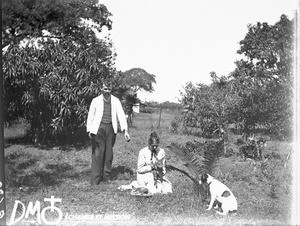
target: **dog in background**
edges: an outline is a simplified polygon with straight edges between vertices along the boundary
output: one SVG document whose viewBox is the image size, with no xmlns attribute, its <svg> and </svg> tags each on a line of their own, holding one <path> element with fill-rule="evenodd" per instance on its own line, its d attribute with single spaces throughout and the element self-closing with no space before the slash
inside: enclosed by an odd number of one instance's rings
<svg viewBox="0 0 300 226">
<path fill-rule="evenodd" d="M 207 183 L 209 187 L 209 189 L 211 196 L 210 202 L 208 207 L 207 210 L 211 210 L 212 207 L 219 208 L 217 207 L 221 208 L 222 212 L 216 211 L 217 213 L 222 215 L 226 215 L 230 212 L 236 212 L 237 210 L 237 201 L 235 197 L 228 187 L 226 185 L 219 181 L 215 179 L 210 175 L 206 173 L 202 174 L 200 180 L 199 179 L 199 184 Z"/>
</svg>

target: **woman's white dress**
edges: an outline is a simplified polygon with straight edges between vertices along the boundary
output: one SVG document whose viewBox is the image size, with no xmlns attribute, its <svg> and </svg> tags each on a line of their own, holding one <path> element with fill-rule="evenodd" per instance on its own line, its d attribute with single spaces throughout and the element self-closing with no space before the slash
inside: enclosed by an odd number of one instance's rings
<svg viewBox="0 0 300 226">
<path fill-rule="evenodd" d="M 172 193 L 172 185 L 170 181 L 165 177 L 166 170 L 165 163 L 165 152 L 163 148 L 158 148 L 156 155 L 152 155 L 151 151 L 148 147 L 144 147 L 146 148 L 141 149 L 139 153 L 137 167 L 137 180 L 132 182 L 128 187 L 128 185 L 124 185 L 118 188 L 122 190 L 140 188 L 147 188 L 149 192 L 153 194 L 158 193 Z M 160 180 L 156 180 L 152 170 L 152 166 L 158 163 L 162 166 L 162 172 L 163 176 Z"/>
</svg>

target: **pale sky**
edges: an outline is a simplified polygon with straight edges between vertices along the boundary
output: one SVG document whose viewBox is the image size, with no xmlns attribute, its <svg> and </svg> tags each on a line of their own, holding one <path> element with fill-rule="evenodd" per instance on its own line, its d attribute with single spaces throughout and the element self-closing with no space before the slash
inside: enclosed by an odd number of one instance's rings
<svg viewBox="0 0 300 226">
<path fill-rule="evenodd" d="M 218 76 L 227 75 L 234 70 L 235 66 L 234 62 L 242 57 L 236 53 L 239 48 L 238 42 L 243 40 L 248 30 L 246 25 L 261 22 L 267 22 L 271 25 L 279 21 L 282 14 L 286 14 L 291 20 L 294 16 L 295 11 L 299 6 L 299 0 L 99 0 L 99 3 L 104 4 L 113 15 L 111 19 L 113 22 L 112 29 L 109 33 L 113 41 L 115 50 L 117 54 L 116 65 L 117 70 L 125 71 L 137 67 L 144 69 L 149 73 L 154 74 L 157 82 L 154 86 L 154 93 L 139 94 L 139 98 L 143 101 L 154 101 L 161 102 L 165 101 L 176 102 L 180 96 L 179 90 L 183 90 L 183 86 L 188 82 L 210 84 L 210 78 L 209 73 L 214 70 Z"/>
</svg>

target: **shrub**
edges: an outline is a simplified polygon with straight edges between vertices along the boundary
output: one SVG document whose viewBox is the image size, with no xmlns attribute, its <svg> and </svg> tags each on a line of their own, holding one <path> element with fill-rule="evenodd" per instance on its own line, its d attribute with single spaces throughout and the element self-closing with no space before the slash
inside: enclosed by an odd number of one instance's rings
<svg viewBox="0 0 300 226">
<path fill-rule="evenodd" d="M 179 126 L 177 121 L 173 120 L 171 123 L 170 127 L 170 131 L 173 133 L 178 133 L 178 130 Z"/>
<path fill-rule="evenodd" d="M 140 112 L 142 113 L 146 113 L 153 114 L 155 112 L 155 108 L 149 107 L 141 107 Z"/>
</svg>

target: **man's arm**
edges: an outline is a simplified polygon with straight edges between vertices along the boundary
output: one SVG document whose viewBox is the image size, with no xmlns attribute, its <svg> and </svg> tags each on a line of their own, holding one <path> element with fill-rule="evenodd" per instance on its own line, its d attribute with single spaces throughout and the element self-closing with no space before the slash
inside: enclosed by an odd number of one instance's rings
<svg viewBox="0 0 300 226">
<path fill-rule="evenodd" d="M 128 127 L 126 118 L 123 108 L 119 99 L 117 99 L 115 103 L 116 103 L 116 106 L 117 116 L 120 123 L 121 130 L 124 131 L 124 130 L 127 131 L 128 129 Z"/>
<path fill-rule="evenodd" d="M 125 138 L 128 143 L 130 140 L 130 136 L 128 132 L 128 127 L 126 117 L 120 101 L 118 100 L 120 99 L 117 99 L 116 104 L 117 104 L 116 108 L 117 112 L 117 116 L 120 123 L 121 131 L 125 132 L 124 133 Z"/>
</svg>

